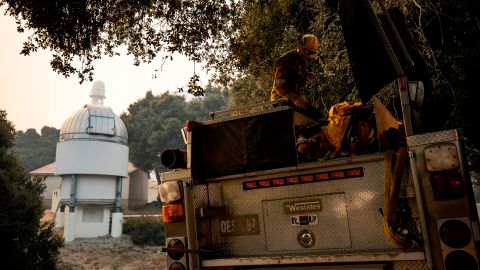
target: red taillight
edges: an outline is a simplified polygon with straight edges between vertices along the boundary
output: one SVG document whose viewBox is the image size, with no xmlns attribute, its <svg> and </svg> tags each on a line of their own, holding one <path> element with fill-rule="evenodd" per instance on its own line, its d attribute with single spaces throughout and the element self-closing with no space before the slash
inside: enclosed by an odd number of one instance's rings
<svg viewBox="0 0 480 270">
<path fill-rule="evenodd" d="M 446 270 L 460 270 L 458 269 L 467 270 L 477 270 L 478 268 L 478 264 L 475 258 L 470 254 L 463 250 L 456 250 L 450 253 L 449 253 L 445 259 L 445 266 Z"/>
<path fill-rule="evenodd" d="M 185 237 L 174 237 L 165 239 L 166 246 L 164 250 L 167 252 L 167 270 L 187 270 L 187 245 L 185 241 Z"/>
<path fill-rule="evenodd" d="M 185 254 L 185 246 L 181 240 L 177 239 L 173 239 L 169 241 L 167 245 L 167 253 L 170 258 L 174 260 L 180 260 Z"/>
<path fill-rule="evenodd" d="M 186 270 L 185 266 L 181 263 L 179 262 L 175 262 L 171 264 L 168 270 Z"/>
<path fill-rule="evenodd" d="M 192 130 L 192 122 L 190 121 L 186 121 L 185 127 L 187 132 L 191 132 Z"/>
<path fill-rule="evenodd" d="M 437 220 L 438 231 L 438 235 L 441 241 L 440 242 L 441 250 L 444 261 L 444 265 L 446 270 L 454 270 L 458 269 L 467 270 L 478 270 L 478 263 L 476 250 L 470 218 L 466 217 L 457 217 L 459 218 L 441 219 Z"/>
<path fill-rule="evenodd" d="M 185 256 L 185 246 L 184 242 L 179 239 L 173 239 L 169 240 L 166 246 L 167 250 L 167 254 L 169 258 L 175 261 L 176 262 L 172 262 L 168 268 L 170 270 L 186 270 L 186 268 L 184 264 L 186 262 L 184 258 Z"/>
<path fill-rule="evenodd" d="M 466 246 L 471 240 L 472 235 L 469 227 L 463 222 L 459 220 L 455 219 L 450 219 L 445 222 L 440 226 L 439 233 L 441 240 L 447 245 L 453 248 L 462 248 Z"/>
<path fill-rule="evenodd" d="M 183 204 L 169 204 L 162 206 L 162 216 L 163 222 L 167 223 L 171 223 L 180 222 L 184 220 L 184 208 Z"/>
<path fill-rule="evenodd" d="M 464 192 L 463 183 L 462 179 L 458 171 L 445 171 L 443 172 L 437 172 L 431 173 L 430 178 L 433 192 L 436 200 L 456 199 L 464 197 Z"/>
</svg>

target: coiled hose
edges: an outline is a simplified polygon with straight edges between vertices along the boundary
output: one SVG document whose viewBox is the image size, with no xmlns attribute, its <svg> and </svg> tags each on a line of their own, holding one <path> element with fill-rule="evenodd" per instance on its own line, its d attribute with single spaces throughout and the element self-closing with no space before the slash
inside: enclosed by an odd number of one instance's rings
<svg viewBox="0 0 480 270">
<path fill-rule="evenodd" d="M 385 152 L 385 163 L 386 167 L 384 183 L 384 199 L 383 222 L 383 226 L 384 232 L 389 239 L 405 249 L 408 246 L 409 242 L 405 237 L 400 234 L 403 233 L 396 230 L 397 218 L 396 216 L 397 212 L 397 205 L 403 172 L 408 161 L 407 148 L 405 147 L 401 147 L 395 152 L 391 151 Z"/>
</svg>

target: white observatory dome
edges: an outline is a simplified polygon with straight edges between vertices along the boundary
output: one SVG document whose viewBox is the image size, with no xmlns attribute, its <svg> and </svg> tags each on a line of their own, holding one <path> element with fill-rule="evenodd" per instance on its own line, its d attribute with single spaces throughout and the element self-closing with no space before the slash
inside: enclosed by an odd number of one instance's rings
<svg viewBox="0 0 480 270">
<path fill-rule="evenodd" d="M 110 107 L 107 107 L 95 105 L 85 105 L 83 108 L 75 112 L 65 120 L 60 130 L 60 136 L 59 141 L 78 140 L 100 140 L 126 144 L 128 140 L 128 133 L 125 125 L 121 119 L 114 113 Z"/>
<path fill-rule="evenodd" d="M 59 141 L 78 140 L 97 140 L 114 142 L 118 143 L 127 144 L 128 136 L 126 127 L 122 120 L 116 115 L 115 115 L 110 107 L 103 106 L 103 101 L 105 98 L 105 84 L 101 81 L 97 81 L 93 84 L 90 95 L 93 104 L 86 105 L 81 109 L 75 112 L 65 120 L 61 128 Z"/>
<path fill-rule="evenodd" d="M 56 174 L 61 175 L 81 174 L 98 175 L 128 176 L 128 134 L 126 126 L 120 118 L 115 114 L 111 108 L 103 105 L 103 101 L 105 98 L 105 86 L 103 82 L 97 81 L 93 85 L 90 95 L 92 99 L 92 104 L 88 104 L 71 114 L 64 122 L 60 130 L 59 141 L 57 145 L 56 158 Z"/>
</svg>

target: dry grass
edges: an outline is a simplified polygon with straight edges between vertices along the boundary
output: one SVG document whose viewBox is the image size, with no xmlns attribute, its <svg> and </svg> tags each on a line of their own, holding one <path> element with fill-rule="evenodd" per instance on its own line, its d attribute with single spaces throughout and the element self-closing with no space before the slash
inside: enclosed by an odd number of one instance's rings
<svg viewBox="0 0 480 270">
<path fill-rule="evenodd" d="M 165 254 L 161 252 L 161 246 L 138 246 L 133 244 L 127 234 L 119 238 L 113 238 L 108 236 L 104 237 L 83 239 L 76 239 L 70 243 L 66 243 L 65 247 L 61 249 L 60 261 L 58 265 L 58 269 L 69 269 L 73 270 L 88 269 L 110 269 L 135 270 L 140 269 L 145 270 L 162 269 L 166 269 L 166 259 Z"/>
<path fill-rule="evenodd" d="M 66 242 L 64 247 L 60 251 L 60 259 L 57 265 L 57 269 L 62 270 L 88 270 L 92 269 L 113 270 L 162 270 L 166 269 L 166 260 L 165 253 L 161 253 L 161 246 L 140 246 L 133 244 L 129 235 L 123 235 L 122 237 L 116 238 L 109 236 L 94 238 L 84 238 L 76 239 L 71 242 Z M 152 203 L 140 209 L 145 213 L 157 211 L 158 203 Z M 54 220 L 54 213 L 48 210 L 46 210 L 42 221 Z M 63 229 L 57 229 L 58 234 L 63 234 Z"/>
</svg>

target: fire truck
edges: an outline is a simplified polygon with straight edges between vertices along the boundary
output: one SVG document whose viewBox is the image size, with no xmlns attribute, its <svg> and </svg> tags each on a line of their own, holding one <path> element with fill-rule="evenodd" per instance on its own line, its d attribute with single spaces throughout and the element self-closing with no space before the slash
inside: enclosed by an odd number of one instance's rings
<svg viewBox="0 0 480 270">
<path fill-rule="evenodd" d="M 412 270 L 422 269 L 449 270 L 479 270 L 479 221 L 460 129 L 417 132 L 411 115 L 413 103 L 418 102 L 420 89 L 414 88 L 420 83 L 410 81 L 403 71 L 404 67 L 393 47 L 386 46 L 386 51 L 399 75 L 397 79 L 403 119 L 405 146 L 389 151 L 378 150 L 368 154 L 344 156 L 310 162 L 301 162 L 295 147 L 300 133 L 318 121 L 303 111 L 282 102 L 268 102 L 212 113 L 211 118 L 204 121 L 187 121 L 182 133 L 186 145 L 185 149 L 168 149 L 161 153 L 162 164 L 172 169 L 161 174 L 160 196 L 163 203 L 162 212 L 165 225 L 165 250 L 168 270 L 225 269 L 316 269 L 320 270 L 375 269 Z M 380 104 L 375 104 L 375 120 L 377 137 L 392 123 L 391 117 Z M 368 8 L 366 17 L 375 18 L 369 0 L 349 2 L 361 3 Z M 362 85 L 355 77 L 358 88 Z M 357 25 L 353 19 L 349 25 Z"/>
</svg>

